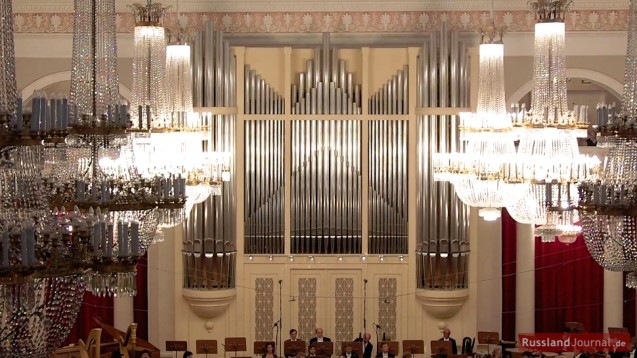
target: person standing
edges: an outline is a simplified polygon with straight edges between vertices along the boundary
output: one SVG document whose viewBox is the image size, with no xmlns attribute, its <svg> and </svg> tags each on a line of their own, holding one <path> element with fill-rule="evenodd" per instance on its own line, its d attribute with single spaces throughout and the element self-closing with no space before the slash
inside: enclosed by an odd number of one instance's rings
<svg viewBox="0 0 637 358">
<path fill-rule="evenodd" d="M 304 343 L 302 340 L 298 339 L 298 332 L 296 329 L 292 328 L 289 332 L 290 338 L 285 341 L 286 342 L 298 342 L 298 344 L 300 344 L 304 347 L 305 347 Z M 286 347 L 288 346 L 284 344 L 284 348 L 289 351 L 286 351 L 286 356 L 289 358 L 294 357 L 300 352 L 305 353 L 301 351 L 304 349 L 304 348 L 299 351 L 296 349 L 291 349 Z M 295 345 L 294 347 L 301 347 L 299 346 Z"/>
<path fill-rule="evenodd" d="M 316 328 L 315 332 L 316 336 L 310 339 L 309 343 L 312 344 L 312 343 L 325 342 L 330 342 L 331 340 L 330 338 L 326 337 L 323 336 L 324 332 L 322 328 Z"/>
<path fill-rule="evenodd" d="M 370 341 L 371 337 L 371 333 L 367 332 L 363 334 L 363 342 L 362 349 L 363 351 L 362 358 L 371 358 L 372 356 L 373 349 L 373 345 Z"/>
<path fill-rule="evenodd" d="M 451 354 L 457 355 L 457 347 L 455 339 L 451 338 L 450 336 L 450 332 L 449 328 L 445 328 L 443 331 L 443 337 L 439 339 L 441 340 L 439 341 L 451 342 L 451 347 L 452 351 Z"/>
</svg>

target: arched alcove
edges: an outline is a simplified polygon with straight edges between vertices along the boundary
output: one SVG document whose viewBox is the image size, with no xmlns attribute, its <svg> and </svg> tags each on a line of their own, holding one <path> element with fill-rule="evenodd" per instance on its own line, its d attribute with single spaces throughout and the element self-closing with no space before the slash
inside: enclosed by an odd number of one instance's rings
<svg viewBox="0 0 637 358">
<path fill-rule="evenodd" d="M 71 71 L 61 71 L 44 76 L 32 82 L 21 91 L 21 97 L 26 104 L 36 90 L 44 90 L 49 94 L 65 93 L 67 96 L 70 87 L 71 75 Z M 132 91 L 120 83 L 119 88 L 120 97 L 128 101 L 130 101 L 132 97 Z"/>
<path fill-rule="evenodd" d="M 603 73 L 594 70 L 574 68 L 566 69 L 566 74 L 568 78 L 577 78 L 591 81 L 592 82 L 607 90 L 612 95 L 620 99 L 623 91 L 623 84 L 617 80 Z M 511 94 L 507 99 L 508 106 L 514 103 L 520 102 L 533 88 L 533 80 L 531 79 Z"/>
</svg>

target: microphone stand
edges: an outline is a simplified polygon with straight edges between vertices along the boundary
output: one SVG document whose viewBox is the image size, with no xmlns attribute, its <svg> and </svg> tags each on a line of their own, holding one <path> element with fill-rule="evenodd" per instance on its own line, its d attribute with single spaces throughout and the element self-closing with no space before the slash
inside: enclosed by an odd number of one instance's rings
<svg viewBox="0 0 637 358">
<path fill-rule="evenodd" d="M 364 292 L 363 311 L 363 334 L 366 334 L 367 331 L 366 326 L 366 298 L 367 286 L 368 280 L 366 279 L 364 279 Z"/>
<path fill-rule="evenodd" d="M 280 327 L 281 323 L 280 320 L 275 323 L 273 328 L 276 328 L 275 343 L 275 345 L 277 349 L 278 352 L 279 348 L 280 350 L 278 342 L 279 340 L 279 335 Z"/>
<path fill-rule="evenodd" d="M 277 347 L 278 357 L 282 357 L 281 352 L 281 345 L 279 332 L 282 332 L 282 280 L 279 280 L 279 317 L 278 321 L 276 337 L 275 341 L 277 345 Z"/>
<path fill-rule="evenodd" d="M 377 355 L 379 351 L 380 353 L 380 348 L 379 329 L 381 329 L 381 327 L 376 324 L 373 324 L 373 327 L 374 325 L 377 341 L 376 339 L 377 351 Z"/>
</svg>

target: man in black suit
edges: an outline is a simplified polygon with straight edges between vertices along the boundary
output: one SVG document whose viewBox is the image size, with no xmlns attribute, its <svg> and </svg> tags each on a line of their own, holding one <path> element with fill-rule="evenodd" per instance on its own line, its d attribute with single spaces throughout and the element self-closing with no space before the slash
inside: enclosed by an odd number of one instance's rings
<svg viewBox="0 0 637 358">
<path fill-rule="evenodd" d="M 366 332 L 363 336 L 362 347 L 363 351 L 362 358 L 371 358 L 372 356 L 373 349 L 373 345 L 370 341 L 371 337 L 370 333 Z"/>
<path fill-rule="evenodd" d="M 330 338 L 326 337 L 323 336 L 323 332 L 324 333 L 322 328 L 316 328 L 315 332 L 316 336 L 310 339 L 309 343 L 311 344 L 319 342 L 329 342 L 331 341 Z"/>
<path fill-rule="evenodd" d="M 358 357 L 357 353 L 353 351 L 353 344 L 349 342 L 348 342 L 346 343 L 345 344 L 345 350 L 342 355 L 345 358 L 358 358 Z"/>
<path fill-rule="evenodd" d="M 293 328 L 289 330 L 290 338 L 284 342 L 299 342 L 299 344 L 303 344 L 303 341 L 297 338 L 298 334 L 298 331 L 295 329 Z M 289 357 L 297 356 L 296 355 L 300 352 L 294 351 L 290 352 L 288 353 L 290 353 Z M 284 346 L 285 348 L 285 343 Z"/>
<path fill-rule="evenodd" d="M 452 351 L 451 354 L 457 355 L 457 347 L 455 339 L 451 338 L 450 337 L 450 330 L 447 328 L 445 328 L 443 332 L 443 337 L 439 340 L 442 341 L 447 341 L 451 342 L 451 347 Z"/>
<path fill-rule="evenodd" d="M 381 344 L 380 351 L 376 357 L 379 358 L 395 358 L 394 354 L 389 351 L 389 347 L 388 343 L 385 342 Z"/>
</svg>

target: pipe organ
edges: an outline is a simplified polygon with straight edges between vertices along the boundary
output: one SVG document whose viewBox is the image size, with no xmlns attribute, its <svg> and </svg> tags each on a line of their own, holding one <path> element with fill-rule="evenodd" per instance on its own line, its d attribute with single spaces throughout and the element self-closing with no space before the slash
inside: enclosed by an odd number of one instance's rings
<svg viewBox="0 0 637 358">
<path fill-rule="evenodd" d="M 333 46 L 329 34 L 323 34 L 323 46 L 271 48 L 232 47 L 209 24 L 195 41 L 193 52 L 195 105 L 208 111 L 221 129 L 211 142 L 218 148 L 242 148 L 240 161 L 233 156 L 233 180 L 224 189 L 223 194 L 196 208 L 189 221 L 184 247 L 184 263 L 199 277 L 198 269 L 209 265 L 196 262 L 198 258 L 228 253 L 227 246 L 237 244 L 244 255 L 287 256 L 292 263 L 294 255 L 369 255 L 405 257 L 414 253 L 417 288 L 430 290 L 467 288 L 469 250 L 468 209 L 457 197 L 451 185 L 434 181 L 431 160 L 433 152 L 440 149 L 455 150 L 460 148 L 457 116 L 436 114 L 437 109 L 469 107 L 469 62 L 467 44 L 443 25 L 442 31 L 426 35 L 421 48 L 346 48 Z M 239 215 L 235 217 L 235 195 L 240 189 L 243 193 Z M 202 278 L 188 284 L 199 287 L 209 287 Z M 209 223 L 202 229 L 198 229 L 197 219 Z M 241 125 L 240 134 L 235 133 L 235 122 Z M 235 241 L 235 227 L 243 229 Z M 416 232 L 416 237 L 410 241 L 409 232 Z M 235 185 L 236 173 L 241 177 Z M 244 98 L 237 104 L 236 96 Z"/>
</svg>

